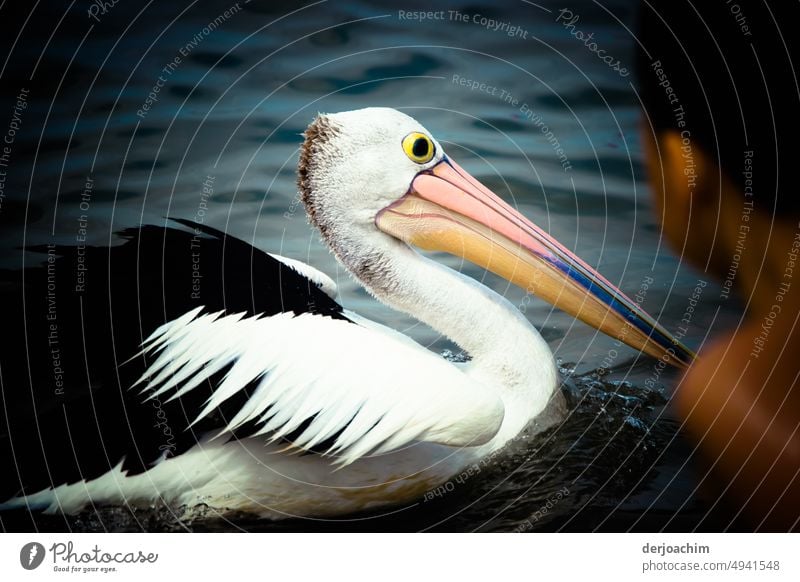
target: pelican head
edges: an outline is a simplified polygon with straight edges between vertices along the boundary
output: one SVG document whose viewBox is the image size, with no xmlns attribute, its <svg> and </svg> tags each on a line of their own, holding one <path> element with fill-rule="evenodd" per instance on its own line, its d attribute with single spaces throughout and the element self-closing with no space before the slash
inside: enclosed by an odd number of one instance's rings
<svg viewBox="0 0 800 582">
<path fill-rule="evenodd" d="M 299 191 L 309 216 L 339 259 L 363 282 L 372 279 L 384 250 L 399 244 L 456 255 L 491 271 L 601 331 L 639 350 L 677 366 L 687 366 L 696 356 L 608 280 L 475 179 L 446 154 L 440 143 L 417 120 L 391 108 L 369 108 L 318 116 L 306 130 L 298 170 Z"/>
</svg>

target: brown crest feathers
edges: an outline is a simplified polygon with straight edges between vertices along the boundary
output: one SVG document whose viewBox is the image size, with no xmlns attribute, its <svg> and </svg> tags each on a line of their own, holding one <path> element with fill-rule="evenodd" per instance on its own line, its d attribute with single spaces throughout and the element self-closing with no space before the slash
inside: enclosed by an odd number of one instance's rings
<svg viewBox="0 0 800 582">
<path fill-rule="evenodd" d="M 318 165 L 318 158 L 321 154 L 327 142 L 337 133 L 337 129 L 324 114 L 320 114 L 312 122 L 303 134 L 305 138 L 301 148 L 297 171 L 297 184 L 301 199 L 312 223 L 317 224 L 315 202 L 312 182 L 314 173 Z"/>
</svg>

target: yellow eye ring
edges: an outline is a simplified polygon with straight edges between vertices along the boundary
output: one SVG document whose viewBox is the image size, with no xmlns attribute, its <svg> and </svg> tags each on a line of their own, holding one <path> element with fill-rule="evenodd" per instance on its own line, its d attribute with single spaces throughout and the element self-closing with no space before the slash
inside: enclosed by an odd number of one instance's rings
<svg viewBox="0 0 800 582">
<path fill-rule="evenodd" d="M 435 151 L 435 147 L 431 139 L 423 133 L 417 132 L 412 132 L 403 139 L 402 144 L 403 149 L 407 156 L 413 161 L 417 163 L 422 164 L 429 162 L 433 158 Z"/>
</svg>

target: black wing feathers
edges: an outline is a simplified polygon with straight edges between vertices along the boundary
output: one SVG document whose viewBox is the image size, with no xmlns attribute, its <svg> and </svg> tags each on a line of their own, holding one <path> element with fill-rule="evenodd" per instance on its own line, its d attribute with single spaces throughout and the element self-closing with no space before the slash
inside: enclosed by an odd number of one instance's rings
<svg viewBox="0 0 800 582">
<path fill-rule="evenodd" d="M 131 358 L 140 351 L 140 343 L 159 326 L 201 305 L 205 311 L 272 315 L 280 312 L 313 313 L 346 320 L 341 307 L 307 278 L 252 245 L 207 226 L 176 219 L 183 228 L 148 226 L 121 231 L 123 243 L 112 247 L 47 246 L 30 249 L 43 253 L 44 263 L 21 270 L 0 270 L 0 307 L 4 312 L 0 348 L 0 460 L 5 474 L 0 482 L 0 501 L 18 494 L 31 494 L 46 487 L 97 477 L 124 460 L 123 468 L 130 473 L 142 472 L 163 456 L 174 456 L 188 449 L 204 434 L 225 425 L 249 396 L 246 389 L 195 426 L 187 430 L 225 369 L 200 387 L 169 403 L 162 400 L 143 401 L 138 389 L 128 390 L 149 364 L 144 356 Z"/>
</svg>

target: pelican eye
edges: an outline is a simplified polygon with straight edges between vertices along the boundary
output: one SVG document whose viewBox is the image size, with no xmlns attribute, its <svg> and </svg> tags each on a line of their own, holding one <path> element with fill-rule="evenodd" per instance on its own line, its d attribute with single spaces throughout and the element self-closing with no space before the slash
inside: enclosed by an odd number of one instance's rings
<svg viewBox="0 0 800 582">
<path fill-rule="evenodd" d="M 431 139 L 427 136 L 419 132 L 413 132 L 405 137 L 402 142 L 402 146 L 407 156 L 413 161 L 417 163 L 422 164 L 429 162 L 433 157 L 435 152 L 435 148 Z"/>
</svg>

